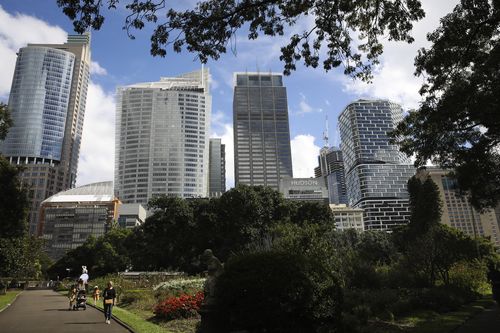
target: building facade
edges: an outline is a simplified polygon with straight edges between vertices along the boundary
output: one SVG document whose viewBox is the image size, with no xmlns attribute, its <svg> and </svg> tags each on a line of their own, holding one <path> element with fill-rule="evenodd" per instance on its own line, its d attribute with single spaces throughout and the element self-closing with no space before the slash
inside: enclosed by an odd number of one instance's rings
<svg viewBox="0 0 500 333">
<path fill-rule="evenodd" d="M 147 212 L 145 208 L 140 204 L 120 204 L 118 208 L 118 217 L 117 222 L 119 227 L 129 229 L 142 225 L 145 221 L 147 216 Z"/>
<path fill-rule="evenodd" d="M 195 197 L 207 197 L 209 186 L 208 180 L 209 170 L 209 137 L 211 106 L 211 96 L 209 92 L 209 73 L 208 68 L 174 77 L 162 78 L 158 82 L 142 83 L 119 88 L 117 94 L 117 105 L 115 151 L 115 192 L 122 202 L 147 204 L 148 200 L 157 195 L 175 196 L 184 198 Z"/>
<path fill-rule="evenodd" d="M 280 179 L 286 177 L 293 178 L 291 154 L 288 112 L 286 87 L 283 86 L 282 74 L 264 73 L 234 73 L 235 80 L 233 106 L 235 165 L 235 184 L 258 185 L 269 186 L 278 191 Z"/>
<path fill-rule="evenodd" d="M 283 194 L 286 199 L 301 201 L 314 201 L 322 203 L 328 203 L 328 190 L 325 183 L 323 179 L 319 178 L 281 178 L 280 180 L 279 191 Z"/>
<path fill-rule="evenodd" d="M 75 186 L 89 80 L 90 66 L 90 34 L 69 35 L 66 44 L 29 44 L 19 50 L 8 103 L 13 123 L 5 140 L 0 143 L 0 152 L 14 164 L 23 165 L 24 171 L 20 177 L 28 185 L 31 204 L 29 216 L 29 230 L 32 235 L 37 229 L 39 208 L 41 201 L 58 192 Z"/>
<path fill-rule="evenodd" d="M 441 223 L 445 224 L 460 230 L 472 237 L 484 237 L 489 238 L 496 247 L 500 247 L 500 232 L 495 211 L 491 209 L 484 212 L 480 213 L 472 207 L 468 201 L 467 197 L 459 193 L 456 179 L 447 175 L 450 172 L 436 167 L 429 167 L 418 171 L 417 175 L 421 178 L 430 177 L 439 189 L 439 195 L 443 205 L 442 208 Z"/>
<path fill-rule="evenodd" d="M 45 242 L 47 253 L 52 259 L 57 260 L 61 258 L 66 252 L 83 244 L 89 236 L 99 237 L 103 235 L 111 228 L 117 217 L 119 202 L 113 195 L 113 186 L 112 182 L 100 182 L 86 185 L 61 192 L 48 198 L 42 202 L 40 212 L 40 222 L 38 228 L 38 234 Z"/>
<path fill-rule="evenodd" d="M 324 178 L 328 188 L 329 204 L 347 204 L 347 193 L 344 166 L 342 152 L 338 147 L 324 147 L 320 150 L 320 154 L 318 157 L 318 167 L 315 168 L 315 177 L 320 178 L 318 177 Z"/>
<path fill-rule="evenodd" d="M 209 197 L 219 197 L 225 192 L 226 188 L 226 179 L 225 175 L 226 171 L 225 164 L 225 145 L 221 143 L 221 138 L 210 138 L 209 155 Z"/>
<path fill-rule="evenodd" d="M 354 229 L 360 232 L 364 231 L 364 213 L 363 209 L 357 208 L 351 208 L 344 204 L 330 204 L 330 209 L 331 209 L 335 219 L 335 226 L 337 230 L 341 230 Z"/>
<path fill-rule="evenodd" d="M 359 100 L 348 105 L 339 116 L 339 124 L 346 178 L 346 184 L 349 206 L 363 209 L 365 228 L 370 229 L 387 230 L 394 226 L 408 223 L 409 215 L 407 180 L 415 174 L 415 170 L 408 157 L 398 150 L 397 146 L 390 144 L 387 132 L 392 131 L 403 118 L 402 108 L 397 104 L 383 100 Z"/>
</svg>

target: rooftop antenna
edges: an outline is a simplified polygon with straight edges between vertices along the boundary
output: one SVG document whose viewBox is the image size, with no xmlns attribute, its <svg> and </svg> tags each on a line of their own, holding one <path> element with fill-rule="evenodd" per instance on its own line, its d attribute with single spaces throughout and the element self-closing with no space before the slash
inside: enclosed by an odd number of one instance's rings
<svg viewBox="0 0 500 333">
<path fill-rule="evenodd" d="M 323 133 L 324 147 L 328 148 L 329 146 L 329 136 L 328 119 L 328 114 L 326 114 L 325 117 L 325 131 Z"/>
</svg>

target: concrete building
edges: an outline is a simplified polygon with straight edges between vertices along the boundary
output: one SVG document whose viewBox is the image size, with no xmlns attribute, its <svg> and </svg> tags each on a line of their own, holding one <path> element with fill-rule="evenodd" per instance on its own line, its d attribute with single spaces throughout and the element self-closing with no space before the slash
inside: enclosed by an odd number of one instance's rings
<svg viewBox="0 0 500 333">
<path fill-rule="evenodd" d="M 226 188 L 226 179 L 225 175 L 226 171 L 225 162 L 225 145 L 221 143 L 221 138 L 210 138 L 209 155 L 209 197 L 219 197 L 225 192 Z"/>
<path fill-rule="evenodd" d="M 364 231 L 364 213 L 363 209 L 349 207 L 344 204 L 329 204 L 330 208 L 334 216 L 336 229 L 341 230 L 354 229 L 358 231 Z"/>
<path fill-rule="evenodd" d="M 235 184 L 258 185 L 269 186 L 278 191 L 280 179 L 286 177 L 293 178 L 286 88 L 283 84 L 282 74 L 268 73 L 234 73 L 235 83 L 233 105 L 234 138 L 235 156 Z"/>
<path fill-rule="evenodd" d="M 320 154 L 318 157 L 318 167 L 315 168 L 315 177 L 319 178 L 320 177 L 324 179 L 327 185 L 328 189 L 329 203 L 334 204 L 347 204 L 347 193 L 344 166 L 342 155 L 342 151 L 336 147 L 324 147 L 320 150 Z"/>
<path fill-rule="evenodd" d="M 157 195 L 166 195 L 186 198 L 193 197 L 207 197 L 209 188 L 209 135 L 211 107 L 211 96 L 209 92 L 209 73 L 208 68 L 174 77 L 162 78 L 157 82 L 141 83 L 118 88 L 117 101 L 115 156 L 115 192 L 122 202 L 146 204 L 149 199 Z"/>
<path fill-rule="evenodd" d="M 450 172 L 436 167 L 428 167 L 417 172 L 418 176 L 422 178 L 430 176 L 439 189 L 440 198 L 443 204 L 442 209 L 441 223 L 445 224 L 460 230 L 472 237 L 483 237 L 490 238 L 492 243 L 497 247 L 500 247 L 500 232 L 495 211 L 492 209 L 480 214 L 469 203 L 466 197 L 458 193 L 457 180 L 447 175 Z"/>
<path fill-rule="evenodd" d="M 66 44 L 29 44 L 19 50 L 8 103 L 13 122 L 6 138 L 0 145 L 0 151 L 12 164 L 23 165 L 24 171 L 20 177 L 28 185 L 31 204 L 29 215 L 29 230 L 32 235 L 36 232 L 39 208 L 41 201 L 54 194 L 75 186 L 90 70 L 90 34 L 69 35 Z"/>
<path fill-rule="evenodd" d="M 283 194 L 286 199 L 302 201 L 315 201 L 323 203 L 328 203 L 328 190 L 325 183 L 323 179 L 319 178 L 281 178 L 279 187 L 279 191 Z"/>
<path fill-rule="evenodd" d="M 120 204 L 118 208 L 118 217 L 117 222 L 119 227 L 124 228 L 130 229 L 142 225 L 145 221 L 147 216 L 147 212 L 145 208 L 140 204 Z"/>
<path fill-rule="evenodd" d="M 409 215 L 407 184 L 408 179 L 415 174 L 415 170 L 408 157 L 398 150 L 397 146 L 390 144 L 387 132 L 393 130 L 403 118 L 402 108 L 397 104 L 383 100 L 359 100 L 348 105 L 339 116 L 339 124 L 346 178 L 346 183 L 349 206 L 363 209 L 365 228 L 370 229 L 387 230 L 394 226 L 408 223 Z"/>
<path fill-rule="evenodd" d="M 40 212 L 40 223 L 38 227 L 38 235 L 46 241 L 46 247 L 48 255 L 55 260 L 61 258 L 66 252 L 83 244 L 89 236 L 99 237 L 105 234 L 115 222 L 117 217 L 119 202 L 113 194 L 113 185 L 111 181 L 105 182 L 93 183 L 61 192 L 48 198 L 42 202 Z"/>
</svg>

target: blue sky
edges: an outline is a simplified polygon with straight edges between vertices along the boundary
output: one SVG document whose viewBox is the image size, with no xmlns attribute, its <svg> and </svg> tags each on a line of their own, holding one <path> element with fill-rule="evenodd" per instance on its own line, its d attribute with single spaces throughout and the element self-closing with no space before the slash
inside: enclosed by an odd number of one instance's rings
<svg viewBox="0 0 500 333">
<path fill-rule="evenodd" d="M 419 47 L 428 46 L 424 36 L 437 26 L 439 18 L 452 10 L 459 0 L 422 0 L 427 17 L 415 25 L 413 32 L 416 42 L 410 45 L 402 43 L 384 43 L 385 50 L 380 66 L 376 68 L 374 81 L 370 85 L 344 77 L 340 70 L 326 73 L 321 68 L 315 69 L 298 66 L 298 70 L 284 80 L 287 87 L 294 177 L 312 177 L 319 148 L 323 145 L 322 136 L 325 126 L 325 118 L 328 114 L 330 133 L 330 144 L 338 145 L 337 116 L 349 102 L 359 98 L 384 98 L 399 102 L 406 109 L 418 106 L 418 92 L 422 80 L 413 76 L 413 60 Z M 174 76 L 181 73 L 199 69 L 201 65 L 193 54 L 168 52 L 166 58 L 154 58 L 149 53 L 150 28 L 135 33 L 136 40 L 129 39 L 122 27 L 127 12 L 122 8 L 108 14 L 101 30 L 92 32 L 92 70 L 79 167 L 78 184 L 112 179 L 114 166 L 114 120 L 115 108 L 114 95 L 117 86 L 157 80 L 162 76 Z M 7 101 L 15 63 L 15 51 L 29 43 L 60 43 L 65 41 L 67 33 L 73 33 L 71 22 L 57 6 L 55 0 L 0 0 L 0 66 L 2 73 L 0 77 L 0 100 Z M 261 37 L 255 41 L 247 41 L 245 31 L 240 32 L 235 40 L 236 54 L 230 52 L 217 61 L 209 61 L 208 65 L 212 75 L 212 136 L 222 137 L 227 147 L 228 187 L 233 186 L 232 107 L 232 73 L 238 71 L 266 71 L 281 72 L 283 67 L 279 59 L 280 47 L 293 30 L 289 30 L 284 38 Z M 311 24 L 310 18 L 300 21 L 295 30 L 300 31 Z M 192 7 L 193 0 L 176 1 L 178 6 Z"/>
</svg>

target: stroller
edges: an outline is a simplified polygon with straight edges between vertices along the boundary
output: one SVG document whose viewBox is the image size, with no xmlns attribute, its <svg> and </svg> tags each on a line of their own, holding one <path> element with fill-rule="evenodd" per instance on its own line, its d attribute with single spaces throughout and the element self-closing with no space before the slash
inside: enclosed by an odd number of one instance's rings
<svg viewBox="0 0 500 333">
<path fill-rule="evenodd" d="M 73 306 L 73 310 L 77 310 L 80 308 L 84 308 L 82 309 L 86 310 L 86 291 L 84 290 L 79 290 L 76 297 L 76 302 Z"/>
</svg>

